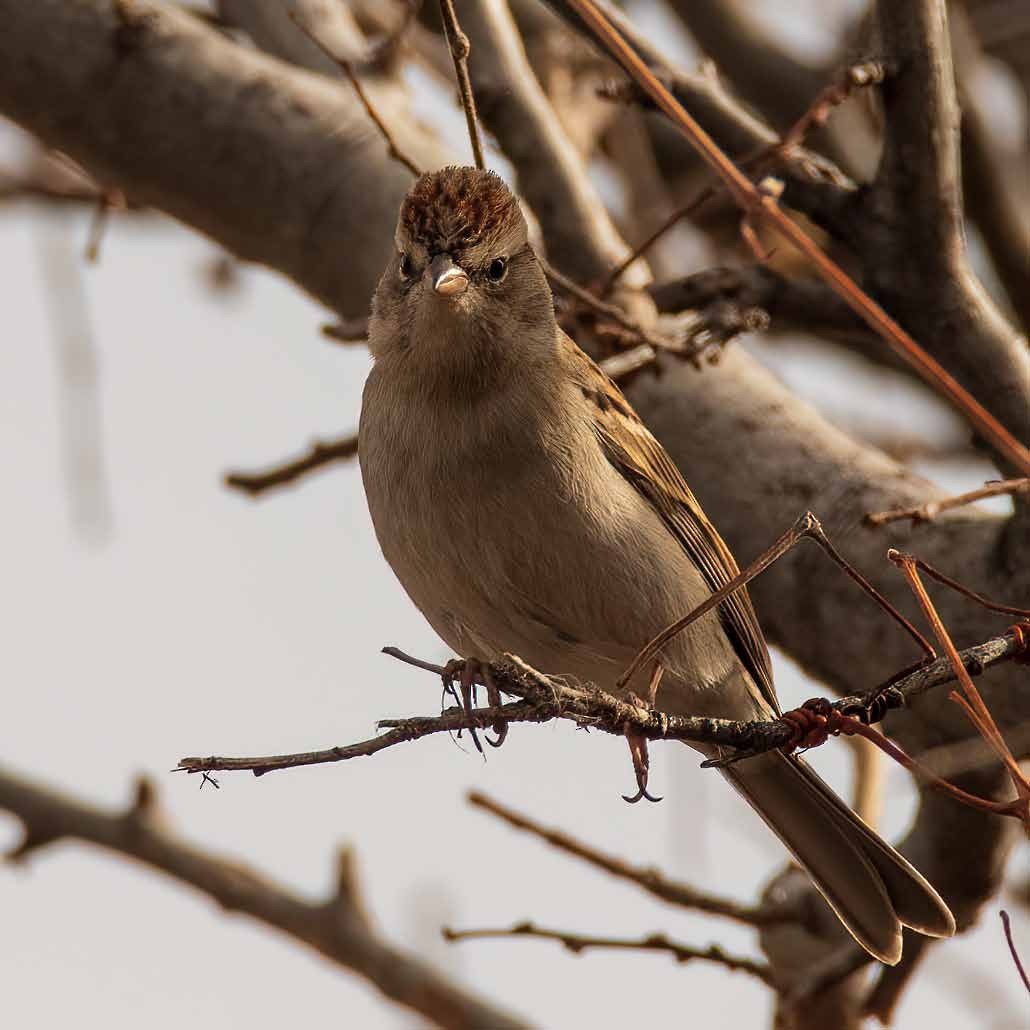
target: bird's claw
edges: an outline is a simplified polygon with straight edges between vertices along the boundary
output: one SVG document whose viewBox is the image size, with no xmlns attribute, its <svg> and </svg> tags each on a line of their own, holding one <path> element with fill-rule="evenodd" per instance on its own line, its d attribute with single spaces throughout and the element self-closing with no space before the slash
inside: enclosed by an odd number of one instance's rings
<svg viewBox="0 0 1030 1030">
<path fill-rule="evenodd" d="M 626 736 L 629 745 L 638 791 L 636 795 L 632 796 L 622 795 L 623 800 L 633 805 L 643 799 L 655 803 L 660 802 L 662 798 L 651 795 L 647 789 L 649 769 L 649 754 L 646 737 L 627 729 Z"/>
</svg>

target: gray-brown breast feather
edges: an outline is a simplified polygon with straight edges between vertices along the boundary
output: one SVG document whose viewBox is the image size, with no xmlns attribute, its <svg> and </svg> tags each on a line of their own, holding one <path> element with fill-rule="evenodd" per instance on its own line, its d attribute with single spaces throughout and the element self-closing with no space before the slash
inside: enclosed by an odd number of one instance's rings
<svg viewBox="0 0 1030 1030">
<path fill-rule="evenodd" d="M 574 342 L 562 333 L 573 375 L 592 408 L 594 432 L 608 460 L 653 507 L 703 575 L 712 592 L 726 585 L 740 571 L 731 553 L 704 512 L 672 460 L 640 420 L 618 388 Z M 779 712 L 768 650 L 749 595 L 743 587 L 719 606 L 720 621 L 740 659 L 773 710 Z"/>
</svg>

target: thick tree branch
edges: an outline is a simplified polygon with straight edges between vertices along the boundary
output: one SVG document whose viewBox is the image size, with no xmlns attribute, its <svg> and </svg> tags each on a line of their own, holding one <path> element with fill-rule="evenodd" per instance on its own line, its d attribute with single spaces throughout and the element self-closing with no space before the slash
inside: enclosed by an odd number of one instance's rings
<svg viewBox="0 0 1030 1030">
<path fill-rule="evenodd" d="M 875 181 L 860 202 L 861 217 L 855 221 L 855 238 L 865 259 L 865 282 L 873 294 L 895 315 L 979 402 L 989 409 L 1021 443 L 1030 443 L 1030 353 L 1025 340 L 1003 317 L 969 267 L 964 243 L 959 148 L 959 114 L 944 0 L 915 0 L 903 4 L 883 0 L 877 5 L 884 46 L 898 70 L 882 89 L 885 110 L 884 151 Z M 1004 470 L 1020 471 L 1005 462 Z"/>
<path fill-rule="evenodd" d="M 362 315 L 392 247 L 391 231 L 399 204 L 411 181 L 409 172 L 384 159 L 381 137 L 350 90 L 337 82 L 293 68 L 234 43 L 189 16 L 147 0 L 134 0 L 126 26 L 108 0 L 40 0 L 31 4 L 2 0 L 0 7 L 0 110 L 55 148 L 68 153 L 105 184 L 118 185 L 133 202 L 159 208 L 210 236 L 241 258 L 274 266 L 345 316 Z M 446 164 L 447 153 L 405 119 L 405 148 L 423 168 Z M 405 117 L 395 103 L 379 106 L 388 120 Z"/>
<path fill-rule="evenodd" d="M 316 950 L 331 961 L 364 977 L 389 999 L 410 1008 L 438 1026 L 458 1030 L 515 1030 L 528 1024 L 453 984 L 418 958 L 393 948 L 378 938 L 361 907 L 354 880 L 350 852 L 341 854 L 339 886 L 335 895 L 322 902 L 311 902 L 238 862 L 212 854 L 173 835 L 157 815 L 154 789 L 146 779 L 138 782 L 135 803 L 125 812 L 107 812 L 24 780 L 8 770 L 0 769 L 0 808 L 14 814 L 25 825 L 24 838 L 11 857 L 22 861 L 43 847 L 60 840 L 77 839 L 137 861 L 203 893 L 228 911 L 245 914 Z"/>
</svg>

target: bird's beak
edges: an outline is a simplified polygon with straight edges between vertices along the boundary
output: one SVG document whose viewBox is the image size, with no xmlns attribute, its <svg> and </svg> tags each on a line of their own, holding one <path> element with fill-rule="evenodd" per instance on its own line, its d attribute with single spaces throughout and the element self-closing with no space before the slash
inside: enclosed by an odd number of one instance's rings
<svg viewBox="0 0 1030 1030">
<path fill-rule="evenodd" d="M 449 254 L 440 254 L 433 258 L 429 267 L 429 271 L 434 291 L 441 296 L 450 298 L 460 296 L 467 290 L 469 283 L 469 278 L 466 272 L 454 263 Z"/>
</svg>

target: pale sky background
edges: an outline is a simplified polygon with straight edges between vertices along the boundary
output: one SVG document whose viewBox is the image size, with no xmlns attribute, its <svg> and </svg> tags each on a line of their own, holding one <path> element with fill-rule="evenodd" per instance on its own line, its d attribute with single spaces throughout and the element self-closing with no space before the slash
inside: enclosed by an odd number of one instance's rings
<svg viewBox="0 0 1030 1030">
<path fill-rule="evenodd" d="M 0 673 L 4 688 L 0 759 L 4 766 L 93 803 L 124 805 L 135 773 L 152 775 L 171 823 L 188 839 L 248 863 L 299 892 L 319 898 L 329 889 L 336 846 L 354 844 L 367 904 L 385 935 L 545 1028 L 704 1025 L 708 1030 L 768 1026 L 770 994 L 750 978 L 698 963 L 680 967 L 664 956 L 591 953 L 575 958 L 551 943 L 522 940 L 442 944 L 439 926 L 504 926 L 526 918 L 564 930 L 630 936 L 659 931 L 686 942 L 757 954 L 750 932 L 662 905 L 467 807 L 463 794 L 473 786 L 604 849 L 748 901 L 786 857 L 764 826 L 683 747 L 653 747 L 653 785 L 663 804 L 628 806 L 620 798 L 633 784 L 624 742 L 557 724 L 513 727 L 508 743 L 488 760 L 442 736 L 395 748 L 369 760 L 265 776 L 223 775 L 218 792 L 168 771 L 183 754 L 283 752 L 346 743 L 372 735 L 376 718 L 437 711 L 439 684 L 378 654 L 387 643 L 432 660 L 448 656 L 385 566 L 372 534 L 356 465 L 339 466 L 255 503 L 220 486 L 224 470 L 260 466 L 356 426 L 368 355 L 319 338 L 327 314 L 271 273 L 246 269 L 239 292 L 213 300 L 203 279 L 215 249 L 197 236 L 158 217 L 113 221 L 98 266 L 81 269 L 97 357 L 102 477 L 111 520 L 106 532 L 89 531 L 70 502 L 63 420 L 83 389 L 72 384 L 51 324 L 53 297 L 42 273 L 45 259 L 75 261 L 87 236 L 88 212 L 41 215 L 26 206 L 0 209 L 0 279 L 4 284 L 4 344 L 0 349 L 0 462 L 4 469 Z M 366 983 L 246 918 L 225 915 L 206 897 L 82 844 L 60 844 L 39 854 L 23 869 L 0 869 L 0 1020 L 12 1027 L 276 1028 L 310 1020 L 377 1030 L 420 1026 L 419 1018 L 384 1003 Z M 1008 955 L 996 911 L 1004 903 L 1029 957 L 1030 920 L 1014 900 L 990 903 L 977 930 L 934 951 L 902 1002 L 897 1026 L 1009 1029 L 1024 1025 L 1026 1000 Z M 953 432 L 952 418 L 903 383 L 829 359 L 812 348 L 751 345 L 791 383 L 843 417 L 910 418 L 912 431 Z M 884 829 L 889 838 L 902 833 L 912 805 L 906 775 L 892 767 Z M 776 655 L 779 694 L 788 707 L 819 691 Z M 972 466 L 926 468 L 951 487 L 972 487 L 990 471 Z M 846 750 L 831 743 L 815 762 L 846 791 Z M 0 847 L 18 840 L 17 822 L 0 814 Z M 1010 883 L 1027 879 L 1026 847 L 1010 865 Z M 5 136 L 0 157 L 15 153 Z"/>
</svg>

